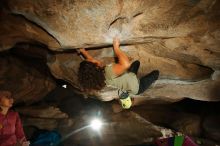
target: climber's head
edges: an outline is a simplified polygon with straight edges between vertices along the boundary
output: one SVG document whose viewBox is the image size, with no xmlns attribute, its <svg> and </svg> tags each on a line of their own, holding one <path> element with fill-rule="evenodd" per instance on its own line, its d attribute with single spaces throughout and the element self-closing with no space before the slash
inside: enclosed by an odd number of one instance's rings
<svg viewBox="0 0 220 146">
<path fill-rule="evenodd" d="M 101 66 L 96 63 L 88 61 L 82 61 L 80 64 L 79 70 L 78 73 L 78 80 L 83 89 L 88 91 L 93 90 L 101 90 L 105 85 L 104 67 Z"/>
</svg>

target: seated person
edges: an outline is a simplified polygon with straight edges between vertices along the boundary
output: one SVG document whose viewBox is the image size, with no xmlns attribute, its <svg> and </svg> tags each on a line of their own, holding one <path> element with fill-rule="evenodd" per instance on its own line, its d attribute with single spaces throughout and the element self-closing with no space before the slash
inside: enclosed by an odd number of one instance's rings
<svg viewBox="0 0 220 146">
<path fill-rule="evenodd" d="M 0 146 L 29 146 L 29 143 L 26 139 L 21 122 L 21 121 L 17 112 L 16 112 L 9 110 L 12 106 L 14 101 L 13 100 L 11 93 L 8 91 L 0 91 Z"/>
</svg>

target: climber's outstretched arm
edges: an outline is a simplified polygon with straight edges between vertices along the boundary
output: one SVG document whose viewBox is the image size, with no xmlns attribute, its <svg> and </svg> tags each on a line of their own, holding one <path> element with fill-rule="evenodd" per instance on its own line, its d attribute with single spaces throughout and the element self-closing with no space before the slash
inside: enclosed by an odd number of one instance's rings
<svg viewBox="0 0 220 146">
<path fill-rule="evenodd" d="M 118 76 L 122 74 L 127 71 L 127 70 L 130 66 L 130 63 L 129 59 L 125 53 L 119 48 L 120 44 L 120 42 L 118 38 L 114 38 L 113 42 L 113 46 L 114 52 L 118 58 L 119 62 L 118 63 L 113 65 L 113 72 Z"/>
<path fill-rule="evenodd" d="M 92 57 L 88 52 L 89 51 L 87 51 L 83 48 L 79 49 L 80 50 L 80 54 L 81 52 L 82 54 L 85 58 L 87 61 L 97 64 L 99 67 L 101 65 L 101 61 L 98 60 Z"/>
</svg>

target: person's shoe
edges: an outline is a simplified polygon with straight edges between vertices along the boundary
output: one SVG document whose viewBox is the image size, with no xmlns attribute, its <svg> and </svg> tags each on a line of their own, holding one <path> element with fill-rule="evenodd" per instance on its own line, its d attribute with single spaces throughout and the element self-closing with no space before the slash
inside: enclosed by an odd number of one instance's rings
<svg viewBox="0 0 220 146">
<path fill-rule="evenodd" d="M 136 74 L 136 76 L 140 65 L 140 61 L 137 60 L 133 62 L 128 70 L 128 72 L 132 72 Z"/>
<path fill-rule="evenodd" d="M 140 94 L 144 92 L 146 90 L 158 79 L 159 75 L 159 71 L 157 70 L 155 70 L 150 73 L 141 78 L 140 81 L 138 94 Z"/>
<path fill-rule="evenodd" d="M 153 79 L 156 80 L 158 79 L 160 71 L 159 73 L 159 70 L 154 70 L 149 74 L 151 74 Z"/>
</svg>

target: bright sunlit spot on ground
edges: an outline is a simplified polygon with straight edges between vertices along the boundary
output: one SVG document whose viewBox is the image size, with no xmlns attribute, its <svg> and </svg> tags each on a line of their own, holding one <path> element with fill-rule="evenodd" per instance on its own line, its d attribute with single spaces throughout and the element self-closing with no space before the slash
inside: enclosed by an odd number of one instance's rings
<svg viewBox="0 0 220 146">
<path fill-rule="evenodd" d="M 91 128 L 98 131 L 101 127 L 102 125 L 102 121 L 99 119 L 93 119 L 91 122 L 90 127 L 91 125 Z"/>
</svg>

